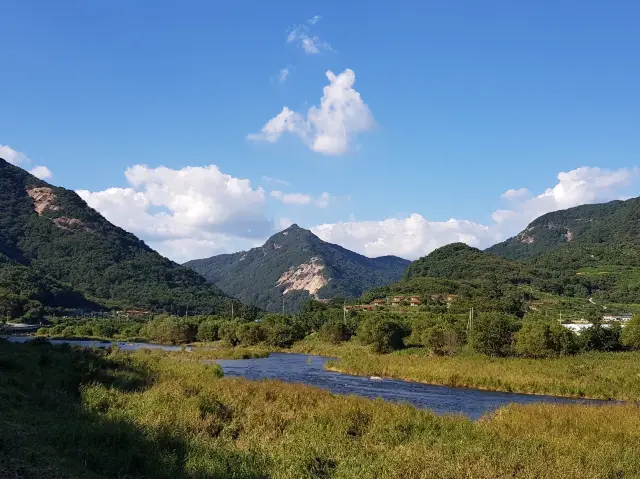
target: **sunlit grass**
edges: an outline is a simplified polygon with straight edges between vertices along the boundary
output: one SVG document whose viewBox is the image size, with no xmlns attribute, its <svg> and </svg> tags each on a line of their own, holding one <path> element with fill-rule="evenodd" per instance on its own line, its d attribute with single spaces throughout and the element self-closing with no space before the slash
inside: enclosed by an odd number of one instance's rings
<svg viewBox="0 0 640 479">
<path fill-rule="evenodd" d="M 593 406 L 577 405 L 512 405 L 476 422 L 457 416 L 442 417 L 410 406 L 339 395 L 303 385 L 221 378 L 219 367 L 204 365 L 191 353 L 77 351 L 67 347 L 9 344 L 0 340 L 0 477 L 43 477 L 276 478 L 438 478 L 639 477 L 640 471 L 640 408 L 630 405 Z"/>
</svg>

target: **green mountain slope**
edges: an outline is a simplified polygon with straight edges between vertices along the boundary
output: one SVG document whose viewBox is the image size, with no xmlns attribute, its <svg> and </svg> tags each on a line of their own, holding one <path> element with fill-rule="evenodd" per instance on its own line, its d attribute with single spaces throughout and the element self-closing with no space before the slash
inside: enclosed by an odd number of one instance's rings
<svg viewBox="0 0 640 479">
<path fill-rule="evenodd" d="M 230 309 L 230 298 L 199 275 L 161 256 L 133 235 L 113 225 L 92 209 L 73 191 L 53 186 L 0 159 L 0 252 L 5 258 L 0 264 L 0 277 L 15 274 L 26 275 L 25 283 L 34 284 L 36 278 L 47 284 L 43 290 L 58 290 L 64 282 L 66 290 L 79 292 L 91 301 L 106 307 L 128 308 L 132 307 L 183 314 L 187 309 L 194 313 L 208 313 L 225 312 Z M 41 297 L 43 306 L 62 306 L 74 308 L 83 303 L 72 299 L 64 300 L 58 295 L 55 301 L 49 300 Z M 10 288 L 0 286 L 0 297 L 10 295 Z"/>
<path fill-rule="evenodd" d="M 456 294 L 474 304 L 509 296 L 534 305 L 537 297 L 558 302 L 574 299 L 589 300 L 597 304 L 612 304 L 633 305 L 640 304 L 640 197 L 629 200 L 582 206 L 546 214 L 535 220 L 517 236 L 483 251 L 459 243 L 447 245 L 412 263 L 402 281 L 369 292 L 363 299 L 395 294 L 420 294 L 426 297 L 436 294 Z"/>
<path fill-rule="evenodd" d="M 487 249 L 487 252 L 512 259 L 524 259 L 542 255 L 565 246 L 580 247 L 606 244 L 611 246 L 615 245 L 614 249 L 626 246 L 636 248 L 640 245 L 640 198 L 634 198 L 626 201 L 613 201 L 608 203 L 584 205 L 543 215 L 528 225 L 526 229 L 516 236 Z M 603 256 L 602 260 L 607 261 L 607 256 Z"/>
<path fill-rule="evenodd" d="M 453 243 L 437 249 L 428 255 L 417 260 L 410 265 L 406 273 L 405 278 L 420 277 L 442 278 L 454 280 L 491 280 L 496 276 L 505 281 L 520 282 L 525 282 L 528 275 L 524 264 L 499 257 L 469 246 L 463 243 Z"/>
<path fill-rule="evenodd" d="M 272 237 L 261 247 L 244 252 L 216 256 L 206 259 L 189 261 L 186 266 L 201 274 L 224 291 L 245 302 L 272 311 L 280 311 L 284 302 L 287 311 L 296 311 L 302 302 L 310 298 L 329 299 L 342 296 L 349 297 L 360 296 L 365 290 L 398 280 L 410 262 L 401 258 L 390 256 L 375 258 L 368 258 L 336 245 L 325 242 L 309 231 L 294 225 Z"/>
</svg>

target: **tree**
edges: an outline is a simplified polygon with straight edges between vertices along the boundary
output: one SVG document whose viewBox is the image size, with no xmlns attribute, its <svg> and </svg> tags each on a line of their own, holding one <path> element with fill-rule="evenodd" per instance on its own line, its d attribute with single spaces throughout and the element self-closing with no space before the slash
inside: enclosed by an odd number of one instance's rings
<svg viewBox="0 0 640 479">
<path fill-rule="evenodd" d="M 404 338 L 408 332 L 406 328 L 398 322 L 377 316 L 373 316 L 364 320 L 359 326 L 357 332 L 357 336 L 363 344 L 372 346 L 375 352 L 382 353 L 387 353 L 404 347 Z"/>
<path fill-rule="evenodd" d="M 235 347 L 239 343 L 239 339 L 237 335 L 237 329 L 241 323 L 237 319 L 232 321 L 226 321 L 220 324 L 218 331 L 219 339 L 226 341 L 230 345 Z"/>
<path fill-rule="evenodd" d="M 640 315 L 635 315 L 625 326 L 622 330 L 621 337 L 621 341 L 624 346 L 630 349 L 635 350 L 640 350 Z"/>
<path fill-rule="evenodd" d="M 471 344 L 476 351 L 491 356 L 508 356 L 512 351 L 513 334 L 519 329 L 520 325 L 515 317 L 507 314 L 499 313 L 484 313 L 478 315 L 471 332 Z"/>
<path fill-rule="evenodd" d="M 555 354 L 554 342 L 551 331 L 551 322 L 538 319 L 523 320 L 521 329 L 515 333 L 515 337 L 514 352 L 521 356 L 536 358 L 547 357 Z"/>
<path fill-rule="evenodd" d="M 154 342 L 162 344 L 179 344 L 191 342 L 196 338 L 193 334 L 191 328 L 180 319 L 174 318 L 163 318 L 150 321 L 144 329 L 144 333 L 145 337 Z"/>
<path fill-rule="evenodd" d="M 421 330 L 420 335 L 422 344 L 434 354 L 441 355 L 454 355 L 466 342 L 466 332 L 462 323 L 451 316 L 443 316 L 435 321 L 432 325 L 417 329 Z"/>
<path fill-rule="evenodd" d="M 236 330 L 236 334 L 239 344 L 246 346 L 252 346 L 258 344 L 264 340 L 265 336 L 262 326 L 260 324 L 253 322 L 239 324 Z"/>
<path fill-rule="evenodd" d="M 261 324 L 265 335 L 265 343 L 271 346 L 283 348 L 290 347 L 294 342 L 303 338 L 306 333 L 299 323 L 294 322 L 291 317 L 283 315 L 268 315 L 263 320 Z"/>
<path fill-rule="evenodd" d="M 353 334 L 353 331 L 345 324 L 340 320 L 332 320 L 323 324 L 319 331 L 319 335 L 322 340 L 335 344 L 349 340 Z"/>
<path fill-rule="evenodd" d="M 581 332 L 580 339 L 583 351 L 602 351 L 607 352 L 614 351 L 618 351 L 622 349 L 622 345 L 620 341 L 621 337 L 621 329 L 620 325 L 616 324 L 604 326 L 598 322 Z"/>
<path fill-rule="evenodd" d="M 216 341 L 220 339 L 219 334 L 220 322 L 213 320 L 205 320 L 198 325 L 197 334 L 197 339 L 203 342 L 212 341 Z"/>
</svg>

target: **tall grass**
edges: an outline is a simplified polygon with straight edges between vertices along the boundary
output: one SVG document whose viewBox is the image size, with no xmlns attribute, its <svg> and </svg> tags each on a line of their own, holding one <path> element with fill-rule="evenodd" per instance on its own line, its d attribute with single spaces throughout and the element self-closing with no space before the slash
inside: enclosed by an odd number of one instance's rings
<svg viewBox="0 0 640 479">
<path fill-rule="evenodd" d="M 303 385 L 221 378 L 219 367 L 204 365 L 189 353 L 81 351 L 44 344 L 9 344 L 0 340 L 0 477 L 57 477 L 252 478 L 502 478 L 575 477 L 588 478 L 640 476 L 640 409 L 630 405 L 601 406 L 557 405 L 510 406 L 475 423 L 463 417 L 441 417 L 412 407 L 349 396 L 339 396 Z"/>
<path fill-rule="evenodd" d="M 411 348 L 384 355 L 372 353 L 369 349 L 352 342 L 344 343 L 338 346 L 330 345 L 317 341 L 309 340 L 296 344 L 294 350 L 301 352 L 331 356 L 340 359 L 327 363 L 329 369 L 355 375 L 392 377 L 424 383 L 500 391 L 588 398 L 640 401 L 640 352 L 592 353 L 545 359 L 506 358 L 490 358 L 486 356 L 473 354 L 450 357 L 430 356 L 424 348 Z"/>
</svg>

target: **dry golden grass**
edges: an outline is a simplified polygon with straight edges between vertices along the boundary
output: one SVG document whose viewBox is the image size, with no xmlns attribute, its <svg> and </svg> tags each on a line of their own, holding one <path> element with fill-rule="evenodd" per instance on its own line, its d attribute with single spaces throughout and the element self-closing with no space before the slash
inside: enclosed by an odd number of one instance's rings
<svg viewBox="0 0 640 479">
<path fill-rule="evenodd" d="M 0 471 L 19 467 L 25 477 L 92 477 L 261 478 L 287 479 L 310 478 L 570 478 L 627 478 L 640 477 L 640 408 L 630 405 L 590 406 L 512 405 L 474 423 L 463 417 L 441 417 L 413 407 L 350 396 L 341 396 L 311 387 L 277 382 L 221 378 L 219 368 L 201 364 L 195 356 L 156 352 L 114 353 L 80 352 L 43 345 L 8 345 L 0 340 L 0 425 L 4 434 L 0 443 Z"/>
</svg>

